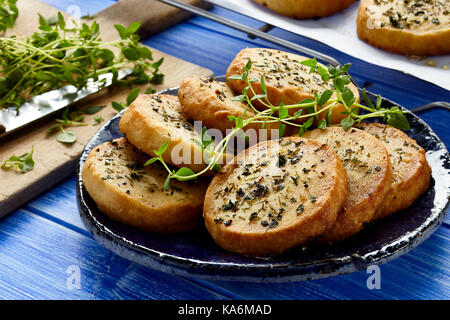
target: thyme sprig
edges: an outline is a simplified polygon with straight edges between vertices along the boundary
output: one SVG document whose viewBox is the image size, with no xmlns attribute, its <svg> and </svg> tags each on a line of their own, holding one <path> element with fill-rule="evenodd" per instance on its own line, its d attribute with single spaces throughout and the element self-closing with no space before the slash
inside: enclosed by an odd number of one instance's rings
<svg viewBox="0 0 450 320">
<path fill-rule="evenodd" d="M 141 22 L 134 22 L 127 28 L 121 25 L 114 25 L 121 39 L 108 42 L 102 41 L 100 37 L 100 25 L 94 20 L 89 26 L 86 22 L 79 25 L 73 22 L 74 26 L 70 26 L 59 11 L 57 17 L 46 19 L 39 14 L 40 31 L 28 37 L 14 37 L 0 38 L 0 109 L 12 106 L 18 108 L 27 98 L 70 84 L 78 88 L 84 87 L 90 77 L 96 81 L 99 75 L 111 72 L 113 76 L 113 82 L 117 81 L 119 68 L 131 67 L 133 72 L 125 79 L 117 82 L 127 85 L 153 83 L 157 84 L 162 82 L 164 76 L 158 71 L 163 59 L 154 62 L 151 50 L 139 42 L 139 38 L 136 33 L 140 26 Z"/>
<path fill-rule="evenodd" d="M 69 113 L 69 108 L 67 108 L 63 111 L 61 119 L 55 119 L 56 124 L 53 125 L 46 130 L 46 134 L 52 134 L 59 131 L 60 132 L 56 138 L 57 141 L 66 144 L 73 144 L 77 139 L 77 135 L 74 131 L 66 130 L 67 127 L 82 126 L 87 126 L 89 123 L 83 122 L 84 118 L 78 110 Z"/>
<path fill-rule="evenodd" d="M 17 0 L 0 0 L 0 34 L 3 34 L 7 29 L 12 28 L 13 28 L 16 18 L 17 20 L 18 14 L 18 9 L 16 5 Z"/>
<path fill-rule="evenodd" d="M 58 141 L 65 144 L 73 144 L 77 139 L 77 135 L 74 131 L 66 130 L 67 127 L 84 126 L 88 126 L 88 123 L 84 121 L 84 115 L 93 115 L 101 110 L 107 106 L 103 105 L 97 105 L 95 106 L 90 106 L 82 108 L 70 108 L 68 107 L 64 109 L 61 115 L 61 118 L 56 118 L 55 121 L 56 123 L 46 129 L 46 133 L 50 135 L 56 132 L 60 132 L 56 139 Z M 94 126 L 98 124 L 105 119 L 98 116 L 94 117 Z"/>
<path fill-rule="evenodd" d="M 182 181 L 193 180 L 215 167 L 224 153 L 230 139 L 236 135 L 242 133 L 242 129 L 252 123 L 260 123 L 263 129 L 269 123 L 279 123 L 279 137 L 283 136 L 287 125 L 298 129 L 298 135 L 301 136 L 315 125 L 318 129 L 325 129 L 329 126 L 341 126 L 346 130 L 366 119 L 380 116 L 387 124 L 403 130 L 409 130 L 409 123 L 400 107 L 382 108 L 382 98 L 378 94 L 375 106 L 370 100 L 363 89 L 363 96 L 366 106 L 356 102 L 356 98 L 349 86 L 351 79 L 347 72 L 352 65 L 348 64 L 338 67 L 334 67 L 328 64 L 327 69 L 317 62 L 316 58 L 303 60 L 302 65 L 310 67 L 309 73 L 316 72 L 324 82 L 332 81 L 332 89 L 328 89 L 320 93 L 314 91 L 314 98 L 307 98 L 296 104 L 286 105 L 282 103 L 275 107 L 268 97 L 266 84 L 263 76 L 259 79 L 249 77 L 252 64 L 251 58 L 246 64 L 241 75 L 233 75 L 227 79 L 244 81 L 246 85 L 241 94 L 231 99 L 243 102 L 246 106 L 244 117 L 229 116 L 228 120 L 233 122 L 234 126 L 229 134 L 213 146 L 211 141 L 202 139 L 202 145 L 209 150 L 210 160 L 204 169 L 196 173 L 186 166 L 175 170 L 169 168 L 162 156 L 167 149 L 168 141 L 160 148 L 154 152 L 157 156 L 147 161 L 146 165 L 159 161 L 168 171 L 165 187 L 167 191 L 171 179 Z M 332 109 L 339 104 L 343 105 L 347 111 L 341 112 L 347 116 L 338 124 L 331 124 Z M 267 109 L 259 111 L 254 104 L 255 99 Z M 262 92 L 258 94 L 252 84 L 258 82 Z M 247 112 L 250 108 L 254 115 L 247 117 Z M 293 114 L 289 112 L 292 108 L 295 112 Z M 359 110 L 364 110 L 360 115 Z M 318 116 L 324 114 L 324 118 Z"/>
<path fill-rule="evenodd" d="M 31 151 L 23 154 L 19 156 L 14 155 L 9 158 L 10 159 L 5 160 L 1 166 L 2 169 L 7 170 L 11 169 L 17 172 L 18 173 L 26 173 L 30 171 L 34 168 L 35 163 L 33 159 L 33 157 L 34 147 L 32 147 Z"/>
</svg>

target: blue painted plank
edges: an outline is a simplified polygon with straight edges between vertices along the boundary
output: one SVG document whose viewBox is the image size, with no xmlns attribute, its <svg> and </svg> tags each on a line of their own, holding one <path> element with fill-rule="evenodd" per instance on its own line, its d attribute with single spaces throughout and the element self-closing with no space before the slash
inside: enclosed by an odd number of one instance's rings
<svg viewBox="0 0 450 320">
<path fill-rule="evenodd" d="M 76 197 L 76 177 L 74 175 L 54 187 L 51 192 L 47 192 L 26 204 L 24 208 L 43 217 L 65 226 L 80 233 L 89 234 L 78 213 Z"/>
<path fill-rule="evenodd" d="M 225 297 L 189 280 L 160 272 L 151 270 L 130 262 L 117 256 L 101 246 L 91 238 L 27 211 L 22 209 L 15 212 L 0 221 L 0 299 L 221 299 Z M 72 266 L 80 269 L 80 289 L 74 288 L 67 284 L 72 273 L 66 271 Z"/>
<path fill-rule="evenodd" d="M 367 286 L 367 281 L 371 273 L 364 271 L 327 279 L 322 279 L 304 282 L 280 284 L 271 284 L 267 283 L 251 284 L 234 282 L 213 281 L 214 284 L 232 292 L 237 292 L 249 299 L 441 299 L 446 300 L 450 299 L 450 254 L 450 249 L 448 245 L 450 238 L 450 231 L 446 228 L 441 228 L 427 241 L 411 252 L 392 262 L 380 266 L 381 278 L 381 288 L 370 290 Z M 429 273 L 430 268 L 434 269 L 433 274 Z M 430 266 L 430 258 L 434 260 Z"/>
</svg>

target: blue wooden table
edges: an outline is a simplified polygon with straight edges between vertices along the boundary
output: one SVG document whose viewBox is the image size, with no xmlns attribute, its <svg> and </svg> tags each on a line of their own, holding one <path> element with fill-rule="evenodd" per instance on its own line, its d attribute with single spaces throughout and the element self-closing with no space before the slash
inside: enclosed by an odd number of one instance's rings
<svg viewBox="0 0 450 320">
<path fill-rule="evenodd" d="M 429 239 L 412 251 L 393 261 L 381 266 L 381 289 L 370 289 L 366 286 L 369 275 L 366 271 L 325 279 L 281 284 L 210 281 L 184 278 L 148 269 L 117 256 L 101 246 L 92 238 L 80 220 L 75 197 L 75 174 L 50 191 L 43 194 L 0 221 L 0 299 L 450 299 L 450 218 L 448 214 L 443 224 Z M 143 41 L 150 46 L 213 70 L 216 75 L 223 75 L 228 64 L 241 49 L 247 47 L 275 47 L 261 40 L 251 40 L 246 35 L 201 18 L 193 18 Z M 434 101 L 450 101 L 450 92 L 410 76 L 366 63 L 321 44 L 275 28 L 270 33 L 333 56 L 342 62 L 352 62 L 351 73 L 358 84 L 384 96 L 408 108 L 413 108 Z M 450 148 L 449 113 L 442 110 L 434 110 L 420 115 Z M 46 2 L 63 10 L 74 4 L 79 5 L 83 14 L 94 14 L 113 1 L 99 1 L 47 0 Z M 260 22 L 217 7 L 211 11 L 256 28 L 264 25 Z M 72 280 L 79 270 L 79 282 Z"/>
</svg>

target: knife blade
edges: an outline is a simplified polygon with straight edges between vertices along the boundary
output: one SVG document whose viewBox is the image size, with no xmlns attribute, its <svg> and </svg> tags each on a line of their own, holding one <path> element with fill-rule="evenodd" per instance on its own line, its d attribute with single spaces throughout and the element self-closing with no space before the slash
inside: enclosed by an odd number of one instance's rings
<svg viewBox="0 0 450 320">
<path fill-rule="evenodd" d="M 85 87 L 78 89 L 75 86 L 69 85 L 35 96 L 19 107 L 19 112 L 14 108 L 6 108 L 0 111 L 0 138 L 12 133 L 38 120 L 50 115 L 103 89 L 111 85 L 113 81 L 113 73 L 106 73 L 98 77 L 98 80 L 88 79 Z M 118 70 L 118 80 L 122 79 L 132 73 L 131 69 Z"/>
</svg>

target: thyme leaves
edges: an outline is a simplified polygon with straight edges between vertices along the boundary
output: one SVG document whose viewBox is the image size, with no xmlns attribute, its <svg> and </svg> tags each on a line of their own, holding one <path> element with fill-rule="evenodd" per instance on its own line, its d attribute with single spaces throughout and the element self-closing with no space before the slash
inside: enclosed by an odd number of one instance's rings
<svg viewBox="0 0 450 320">
<path fill-rule="evenodd" d="M 13 28 L 16 18 L 17 20 L 18 14 L 18 9 L 16 5 L 17 0 L 0 0 L 0 34 L 4 33 L 7 29 Z"/>
<path fill-rule="evenodd" d="M 83 88 L 89 79 L 97 80 L 100 75 L 107 73 L 113 73 L 113 82 L 130 86 L 134 84 L 161 83 L 164 76 L 158 71 L 163 59 L 154 62 L 151 50 L 140 43 L 136 32 L 140 26 L 140 22 L 133 23 L 127 28 L 120 25 L 115 26 L 120 36 L 119 40 L 105 42 L 100 39 L 100 25 L 94 20 L 89 26 L 86 22 L 80 25 L 70 26 L 60 12 L 57 17 L 51 21 L 39 15 L 39 31 L 30 36 L 24 37 L 13 36 L 0 38 L 0 109 L 15 106 L 18 113 L 20 107 L 28 98 L 69 84 L 79 88 Z M 132 72 L 125 80 L 117 80 L 118 70 L 126 67 L 132 68 Z"/>
<path fill-rule="evenodd" d="M 34 148 L 32 147 L 31 151 L 23 154 L 19 156 L 14 155 L 9 158 L 10 159 L 5 160 L 1 166 L 2 169 L 7 170 L 11 169 L 17 172 L 18 173 L 26 173 L 30 171 L 34 168 L 35 163 L 33 159 L 33 156 Z"/>
<path fill-rule="evenodd" d="M 286 105 L 282 103 L 276 106 L 271 103 L 268 97 L 267 85 L 263 76 L 258 79 L 249 77 L 252 66 L 252 62 L 249 57 L 241 75 L 232 75 L 227 79 L 244 81 L 246 85 L 241 94 L 231 99 L 240 101 L 247 105 L 247 109 L 251 109 L 255 115 L 244 120 L 240 117 L 228 116 L 228 120 L 234 123 L 232 131 L 220 141 L 205 146 L 210 149 L 211 158 L 205 169 L 196 173 L 183 167 L 177 172 L 168 168 L 163 159 L 159 156 L 148 161 L 152 163 L 159 160 L 166 168 L 168 172 L 168 181 L 173 178 L 184 181 L 195 179 L 215 166 L 219 158 L 223 155 L 226 146 L 232 137 L 240 132 L 248 125 L 254 123 L 260 123 L 264 129 L 266 124 L 275 122 L 280 125 L 280 132 L 282 136 L 287 125 L 298 129 L 298 135 L 301 136 L 313 126 L 325 130 L 330 124 L 331 112 L 335 106 L 339 104 L 344 106 L 346 110 L 342 113 L 348 115 L 338 124 L 346 130 L 366 119 L 373 117 L 383 118 L 389 125 L 405 130 L 409 130 L 409 123 L 402 110 L 397 106 L 386 108 L 382 106 L 382 100 L 379 95 L 373 105 L 364 89 L 363 96 L 366 106 L 356 102 L 356 96 L 348 85 L 351 83 L 351 78 L 347 73 L 351 65 L 347 64 L 337 67 L 329 65 L 325 68 L 314 58 L 300 62 L 301 64 L 310 68 L 309 73 L 317 73 L 324 82 L 332 82 L 331 89 L 325 89 L 322 93 L 314 92 L 314 99 L 310 98 L 305 99 L 296 104 Z M 254 106 L 255 101 L 266 108 L 262 111 Z M 259 82 L 260 92 L 256 92 L 253 84 Z M 283 166 L 285 162 L 282 157 L 278 162 L 278 166 Z M 316 198 L 311 195 L 311 202 L 315 202 Z M 288 112 L 292 110 L 296 110 L 293 116 Z M 359 115 L 359 110 L 363 110 L 365 112 Z M 318 117 L 323 113 L 325 117 Z"/>
</svg>

